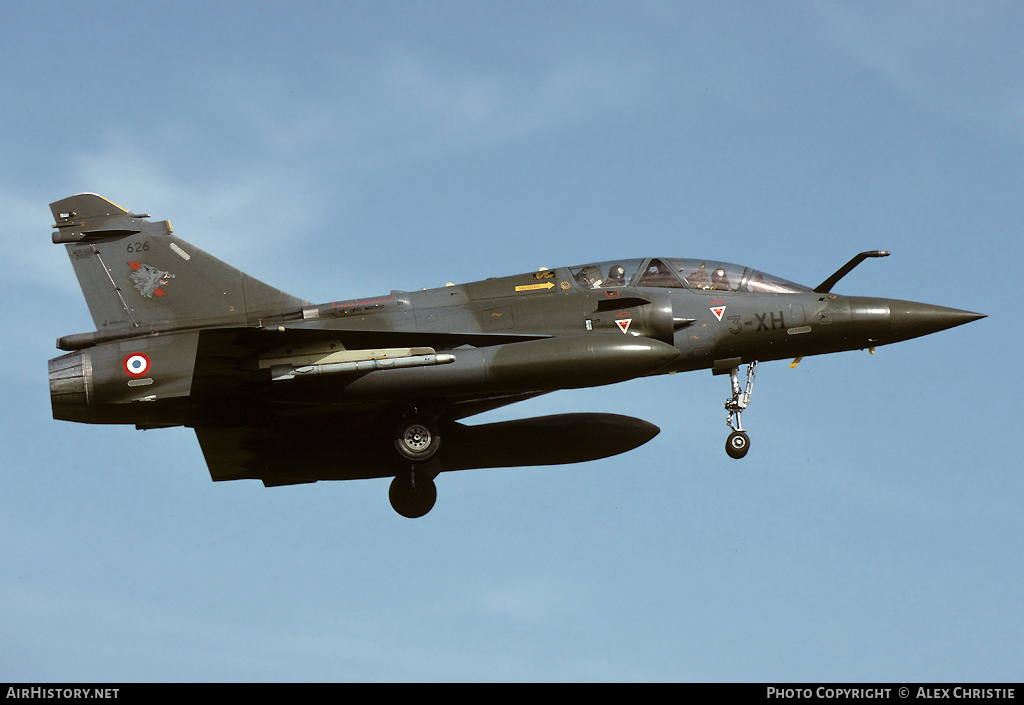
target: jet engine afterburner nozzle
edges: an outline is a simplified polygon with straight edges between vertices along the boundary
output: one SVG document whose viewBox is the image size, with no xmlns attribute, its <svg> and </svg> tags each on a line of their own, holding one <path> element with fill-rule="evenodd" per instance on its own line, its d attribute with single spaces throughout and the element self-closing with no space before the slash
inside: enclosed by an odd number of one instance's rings
<svg viewBox="0 0 1024 705">
<path fill-rule="evenodd" d="M 54 419 L 88 423 L 94 420 L 92 401 L 94 385 L 91 356 L 90 351 L 86 350 L 61 356 L 49 361 L 49 382 L 53 415 Z"/>
</svg>

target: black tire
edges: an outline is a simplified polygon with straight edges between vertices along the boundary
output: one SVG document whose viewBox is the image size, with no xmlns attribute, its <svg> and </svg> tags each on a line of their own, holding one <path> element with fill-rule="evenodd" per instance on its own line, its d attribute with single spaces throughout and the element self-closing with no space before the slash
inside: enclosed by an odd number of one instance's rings
<svg viewBox="0 0 1024 705">
<path fill-rule="evenodd" d="M 742 431 L 734 431 L 728 436 L 726 444 L 726 452 L 731 458 L 738 459 L 742 458 L 747 454 L 750 444 L 750 440 L 747 434 Z"/>
<path fill-rule="evenodd" d="M 397 451 L 405 458 L 414 462 L 423 462 L 434 456 L 440 448 L 441 438 L 434 426 L 421 416 L 409 416 L 402 420 L 394 433 L 394 443 Z"/>
<path fill-rule="evenodd" d="M 392 506 L 397 513 L 408 518 L 420 518 L 429 512 L 435 504 L 437 495 L 436 486 L 432 479 L 420 473 L 409 472 L 395 477 L 391 483 L 389 490 L 389 499 Z"/>
</svg>

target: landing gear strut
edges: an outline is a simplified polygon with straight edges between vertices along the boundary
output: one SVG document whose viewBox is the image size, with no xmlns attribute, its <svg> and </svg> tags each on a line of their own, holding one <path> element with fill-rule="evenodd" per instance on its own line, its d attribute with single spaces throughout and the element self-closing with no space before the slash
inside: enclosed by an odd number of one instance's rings
<svg viewBox="0 0 1024 705">
<path fill-rule="evenodd" d="M 750 443 L 749 437 L 742 427 L 741 414 L 750 402 L 757 366 L 757 360 L 748 364 L 745 389 L 741 389 L 739 382 L 739 366 L 731 368 L 730 372 L 731 388 L 731 397 L 725 401 L 725 409 L 729 412 L 727 423 L 733 430 L 727 438 L 726 451 L 729 456 L 735 459 L 743 458 L 749 449 Z"/>
</svg>

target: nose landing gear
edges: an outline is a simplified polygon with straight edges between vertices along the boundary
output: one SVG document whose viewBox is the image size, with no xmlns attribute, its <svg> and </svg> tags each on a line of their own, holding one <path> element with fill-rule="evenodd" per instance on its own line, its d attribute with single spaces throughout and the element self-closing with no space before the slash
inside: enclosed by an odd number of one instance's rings
<svg viewBox="0 0 1024 705">
<path fill-rule="evenodd" d="M 739 370 L 738 365 L 733 367 L 729 371 L 731 383 L 731 397 L 725 401 L 725 408 L 729 413 L 727 423 L 733 431 L 729 435 L 726 442 L 726 452 L 731 458 L 739 459 L 745 456 L 749 450 L 750 442 L 749 437 L 742 427 L 741 414 L 750 402 L 757 366 L 757 360 L 748 364 L 745 389 L 741 389 L 738 376 Z"/>
</svg>

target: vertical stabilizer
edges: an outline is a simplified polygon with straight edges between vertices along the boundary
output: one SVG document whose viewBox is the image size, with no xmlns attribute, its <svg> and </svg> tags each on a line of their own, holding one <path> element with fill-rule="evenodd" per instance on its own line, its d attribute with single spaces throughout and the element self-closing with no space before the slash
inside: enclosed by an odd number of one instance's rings
<svg viewBox="0 0 1024 705">
<path fill-rule="evenodd" d="M 256 325 L 264 318 L 300 310 L 304 301 L 254 279 L 174 235 L 168 221 L 150 222 L 147 215 L 134 214 L 96 194 L 83 193 L 50 204 L 56 228 L 52 241 L 65 244 L 97 330 L 103 333 L 122 330 L 227 325 Z"/>
</svg>

